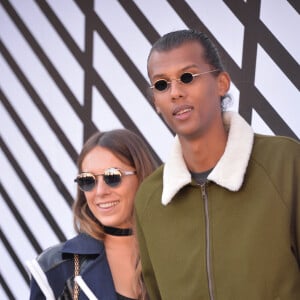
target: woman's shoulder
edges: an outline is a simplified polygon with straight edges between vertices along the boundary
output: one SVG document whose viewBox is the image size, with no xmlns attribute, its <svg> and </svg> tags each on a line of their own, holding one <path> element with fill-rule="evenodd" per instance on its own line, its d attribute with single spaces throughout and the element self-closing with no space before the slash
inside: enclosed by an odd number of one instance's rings
<svg viewBox="0 0 300 300">
<path fill-rule="evenodd" d="M 54 267 L 66 261 L 73 259 L 74 254 L 85 255 L 90 255 L 99 254 L 103 251 L 104 247 L 103 242 L 95 239 L 87 234 L 81 233 L 70 239 L 66 241 L 50 247 L 44 250 L 37 258 L 39 264 L 45 272 Z"/>
<path fill-rule="evenodd" d="M 94 238 L 84 233 L 80 233 L 80 234 L 71 239 L 67 240 L 64 244 L 62 249 L 63 253 L 78 254 L 86 255 L 93 254 L 97 254 L 101 253 L 104 249 L 104 246 L 103 241 Z"/>
<path fill-rule="evenodd" d="M 66 256 L 63 255 L 63 251 L 62 250 L 66 242 L 63 242 L 56 245 L 50 247 L 46 249 L 39 255 L 38 254 L 37 260 L 43 271 L 46 272 L 56 266 L 60 264 L 64 261 L 69 259 L 71 259 Z"/>
</svg>

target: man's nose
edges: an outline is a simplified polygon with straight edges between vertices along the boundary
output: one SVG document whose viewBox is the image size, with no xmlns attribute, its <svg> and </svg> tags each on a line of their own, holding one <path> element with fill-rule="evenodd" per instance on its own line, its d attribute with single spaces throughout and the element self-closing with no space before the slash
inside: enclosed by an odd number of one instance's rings
<svg viewBox="0 0 300 300">
<path fill-rule="evenodd" d="M 184 91 L 184 87 L 182 83 L 179 79 L 171 79 L 169 85 L 170 94 L 172 99 L 175 100 L 179 98 L 183 97 Z"/>
</svg>

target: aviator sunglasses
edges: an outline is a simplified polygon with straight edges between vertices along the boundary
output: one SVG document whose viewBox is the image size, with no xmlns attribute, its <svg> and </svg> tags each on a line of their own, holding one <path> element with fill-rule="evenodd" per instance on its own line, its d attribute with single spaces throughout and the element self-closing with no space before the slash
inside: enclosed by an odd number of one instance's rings
<svg viewBox="0 0 300 300">
<path fill-rule="evenodd" d="M 100 174 L 95 174 L 88 172 L 83 172 L 78 175 L 74 181 L 76 182 L 81 190 L 85 192 L 90 191 L 96 186 L 98 176 L 102 176 L 105 183 L 110 187 L 116 187 L 120 184 L 122 180 L 122 176 L 132 175 L 136 174 L 136 171 L 126 171 L 113 167 L 112 167 L 105 170 L 104 173 Z"/>
<path fill-rule="evenodd" d="M 193 74 L 189 72 L 186 72 L 182 74 L 179 78 L 173 80 L 179 81 L 178 82 L 180 83 L 187 84 L 192 82 L 194 78 L 198 77 L 198 76 L 214 72 L 219 71 L 218 69 L 208 71 L 194 74 Z M 164 79 L 159 79 L 151 86 L 150 87 L 150 88 L 160 92 L 166 91 L 169 87 L 172 81 L 168 81 Z"/>
</svg>

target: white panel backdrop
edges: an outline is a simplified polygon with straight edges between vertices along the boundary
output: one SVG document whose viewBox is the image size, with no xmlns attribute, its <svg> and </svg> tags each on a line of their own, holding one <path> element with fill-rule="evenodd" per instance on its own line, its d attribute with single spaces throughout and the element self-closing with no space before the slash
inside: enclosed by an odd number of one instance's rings
<svg viewBox="0 0 300 300">
<path fill-rule="evenodd" d="M 237 0 L 189 0 L 185 1 L 147 0 L 63 0 L 0 0 L 0 130 L 1 134 L 0 169 L 1 187 L 0 210 L 0 299 L 27 299 L 29 292 L 29 278 L 24 264 L 25 260 L 33 258 L 45 248 L 73 236 L 71 207 L 76 189 L 73 180 L 76 174 L 76 159 L 84 141 L 96 130 L 106 130 L 125 127 L 134 131 L 143 137 L 159 161 L 163 162 L 166 158 L 173 134 L 157 114 L 146 97 L 147 78 L 146 71 L 146 59 L 152 43 L 160 36 L 170 31 L 186 28 L 195 28 L 209 34 L 217 45 L 232 79 L 231 93 L 234 101 L 231 110 L 239 111 L 258 133 L 286 135 L 299 140 L 300 136 L 299 114 L 300 110 L 300 76 L 299 1 L 295 0 Z"/>
</svg>

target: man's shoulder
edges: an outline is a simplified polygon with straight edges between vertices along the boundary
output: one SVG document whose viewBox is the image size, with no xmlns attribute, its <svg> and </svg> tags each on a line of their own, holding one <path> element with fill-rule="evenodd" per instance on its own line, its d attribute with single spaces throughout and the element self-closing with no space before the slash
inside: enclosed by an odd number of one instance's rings
<svg viewBox="0 0 300 300">
<path fill-rule="evenodd" d="M 299 155 L 300 153 L 300 142 L 292 138 L 285 136 L 274 136 L 258 134 L 255 134 L 254 149 L 254 151 L 262 151 L 263 148 L 265 151 L 280 152 L 284 151 L 284 152 L 288 151 L 290 155 L 293 152 Z"/>
<path fill-rule="evenodd" d="M 141 182 L 140 190 L 147 189 L 151 189 L 155 186 L 156 188 L 158 185 L 162 185 L 163 170 L 164 166 L 165 165 L 160 165 L 156 170 L 143 180 L 142 184 Z"/>
<path fill-rule="evenodd" d="M 297 163 L 300 159 L 300 143 L 296 140 L 289 137 L 283 136 L 271 136 L 256 134 L 255 137 L 253 149 L 251 159 L 264 166 L 266 169 L 271 170 L 278 167 L 278 166 L 288 168 L 299 168 L 299 163 Z"/>
<path fill-rule="evenodd" d="M 255 134 L 255 140 L 260 142 L 271 143 L 275 143 L 279 145 L 291 144 L 292 145 L 300 145 L 299 141 L 290 137 L 286 136 L 274 135 L 267 135 L 256 133 Z"/>
</svg>

